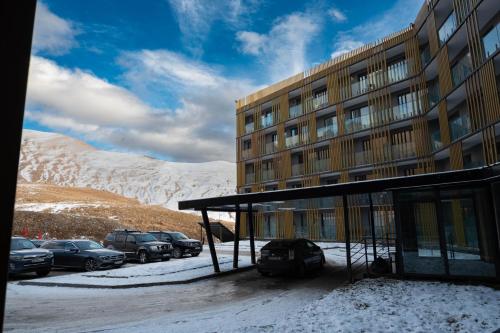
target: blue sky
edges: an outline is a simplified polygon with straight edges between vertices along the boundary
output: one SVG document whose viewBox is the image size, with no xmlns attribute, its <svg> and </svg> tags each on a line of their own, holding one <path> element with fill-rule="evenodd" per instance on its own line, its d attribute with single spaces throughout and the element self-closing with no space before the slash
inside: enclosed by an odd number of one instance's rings
<svg viewBox="0 0 500 333">
<path fill-rule="evenodd" d="M 423 2 L 419 0 L 393 0 L 363 1 L 359 0 L 307 1 L 233 0 L 228 1 L 194 0 L 73 0 L 39 0 L 36 16 L 24 128 L 57 132 L 83 140 L 103 149 L 138 153 L 172 161 L 195 162 L 219 160 L 235 161 L 235 118 L 234 101 L 272 83 L 285 78 L 407 26 L 412 22 Z"/>
</svg>

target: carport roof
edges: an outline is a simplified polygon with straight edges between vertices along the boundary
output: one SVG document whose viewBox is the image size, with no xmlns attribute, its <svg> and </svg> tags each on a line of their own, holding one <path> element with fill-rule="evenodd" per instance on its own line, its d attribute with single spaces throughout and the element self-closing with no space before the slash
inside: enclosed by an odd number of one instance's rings
<svg viewBox="0 0 500 333">
<path fill-rule="evenodd" d="M 179 210 L 205 210 L 212 211 L 233 212 L 239 209 L 243 211 L 248 209 L 249 204 L 269 202 L 277 202 L 290 200 L 307 199 L 336 196 L 379 192 L 410 188 L 417 188 L 431 186 L 471 185 L 484 183 L 490 180 L 500 179 L 500 162 L 491 166 L 462 170 L 432 173 L 402 177 L 398 177 L 318 186 L 302 188 L 240 194 L 183 201 L 179 201 L 178 206 Z"/>
</svg>

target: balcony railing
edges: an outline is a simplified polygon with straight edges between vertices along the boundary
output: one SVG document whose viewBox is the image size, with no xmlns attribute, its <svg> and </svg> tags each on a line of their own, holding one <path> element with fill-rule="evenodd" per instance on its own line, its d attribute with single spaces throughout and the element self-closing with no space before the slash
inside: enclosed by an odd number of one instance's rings
<svg viewBox="0 0 500 333">
<path fill-rule="evenodd" d="M 449 124 L 450 128 L 450 137 L 452 141 L 453 141 L 463 136 L 467 135 L 470 131 L 470 121 L 468 117 L 462 116 L 450 120 Z"/>
<path fill-rule="evenodd" d="M 304 172 L 303 164 L 293 164 L 291 170 L 292 168 L 292 176 L 298 176 L 303 174 Z"/>
<path fill-rule="evenodd" d="M 253 173 L 249 173 L 245 175 L 245 182 L 246 184 L 250 184 L 255 182 L 255 174 Z"/>
<path fill-rule="evenodd" d="M 452 81 L 453 81 L 454 86 L 458 86 L 460 83 L 464 81 L 466 77 L 470 75 L 471 72 L 472 74 L 472 68 L 470 64 L 470 60 L 469 56 L 466 56 L 460 60 L 451 70 Z"/>
<path fill-rule="evenodd" d="M 366 93 L 368 90 L 368 84 L 367 80 L 361 80 L 363 81 L 356 82 L 352 84 L 351 83 L 352 92 L 352 96 L 355 96 Z"/>
<path fill-rule="evenodd" d="M 312 101 L 313 107 L 314 110 L 318 109 L 327 105 L 328 104 L 328 100 L 327 91 L 324 91 L 320 93 L 315 95 Z"/>
<path fill-rule="evenodd" d="M 265 144 L 265 153 L 268 154 L 276 152 L 277 150 L 278 143 L 276 142 L 270 142 Z"/>
<path fill-rule="evenodd" d="M 313 172 L 321 172 L 328 171 L 329 169 L 329 159 L 319 159 L 313 161 Z"/>
<path fill-rule="evenodd" d="M 457 22 L 455 14 L 453 11 L 440 28 L 438 32 L 439 39 L 440 41 L 440 45 L 443 45 L 455 31 L 457 27 Z"/>
<path fill-rule="evenodd" d="M 387 73 L 388 71 L 388 77 L 389 83 L 391 83 L 399 81 L 405 79 L 408 75 L 408 67 L 407 62 L 406 60 L 393 64 L 391 64 L 388 68 Z"/>
<path fill-rule="evenodd" d="M 298 105 L 290 106 L 289 111 L 289 118 L 294 118 L 299 116 L 302 115 L 302 104 L 296 104 Z"/>
<path fill-rule="evenodd" d="M 287 148 L 293 147 L 298 145 L 299 143 L 299 136 L 297 135 L 292 136 L 286 137 L 285 142 Z"/>
<path fill-rule="evenodd" d="M 355 155 L 355 163 L 357 166 L 362 165 L 371 164 L 372 162 L 372 152 L 368 150 L 366 151 L 356 152 Z"/>
<path fill-rule="evenodd" d="M 245 149 L 247 150 L 242 150 L 241 154 L 242 158 L 247 159 L 245 158 L 250 158 L 252 155 L 252 150 L 250 149 Z"/>
<path fill-rule="evenodd" d="M 338 130 L 337 126 L 335 126 L 329 125 L 331 126 L 326 126 L 317 128 L 317 138 L 318 140 L 330 138 L 336 136 L 338 132 Z"/>
<path fill-rule="evenodd" d="M 372 127 L 371 126 L 369 116 L 365 116 L 363 117 L 359 117 L 345 120 L 345 128 L 348 133 L 358 131 Z"/>
<path fill-rule="evenodd" d="M 266 170 L 262 170 L 262 181 L 267 181 L 276 179 L 275 178 L 275 176 L 274 169 L 270 169 Z"/>
<path fill-rule="evenodd" d="M 398 121 L 396 120 L 401 120 L 415 116 L 418 114 L 418 108 L 415 100 L 410 102 L 399 104 L 397 105 L 392 108 L 393 120 Z"/>
<path fill-rule="evenodd" d="M 430 47 L 428 46 L 422 50 L 421 55 L 422 66 L 426 66 L 429 62 L 431 60 Z"/>
<path fill-rule="evenodd" d="M 392 156 L 393 160 L 408 158 L 416 156 L 415 155 L 415 146 L 414 142 L 407 142 L 400 144 L 392 145 Z"/>
<path fill-rule="evenodd" d="M 485 52 L 485 57 L 487 58 L 493 54 L 499 49 L 500 49 L 500 23 L 499 23 L 489 31 L 483 38 L 483 44 Z"/>
<path fill-rule="evenodd" d="M 441 140 L 440 131 L 438 130 L 431 134 L 431 144 L 433 151 L 435 151 L 441 148 L 443 145 Z"/>
<path fill-rule="evenodd" d="M 264 128 L 268 127 L 273 125 L 274 121 L 273 120 L 272 114 L 268 114 L 270 115 L 262 116 L 261 117 L 261 127 Z"/>
<path fill-rule="evenodd" d="M 245 134 L 246 134 L 250 133 L 254 131 L 254 123 L 249 123 L 245 125 Z"/>
</svg>

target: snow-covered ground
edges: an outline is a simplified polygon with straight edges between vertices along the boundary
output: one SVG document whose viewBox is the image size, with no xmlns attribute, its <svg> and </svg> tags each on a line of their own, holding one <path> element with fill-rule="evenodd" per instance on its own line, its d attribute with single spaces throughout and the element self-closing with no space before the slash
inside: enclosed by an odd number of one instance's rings
<svg viewBox="0 0 500 333">
<path fill-rule="evenodd" d="M 66 202 L 58 202 L 56 203 L 16 203 L 15 208 L 16 210 L 23 211 L 41 212 L 58 213 L 65 212 L 63 211 L 79 208 L 85 208 L 89 207 L 96 208 L 105 208 L 110 206 L 104 204 L 98 203 L 88 203 Z"/>
<path fill-rule="evenodd" d="M 34 280 L 34 282 L 65 284 L 80 284 L 100 286 L 121 285 L 131 285 L 149 283 L 173 282 L 187 280 L 209 275 L 214 273 L 211 257 L 207 252 L 203 252 L 200 256 L 180 259 L 172 259 L 165 262 L 155 262 L 144 265 L 137 265 L 115 269 L 80 273 L 43 278 Z M 218 256 L 220 271 L 227 271 L 232 269 L 233 261 L 231 256 Z M 239 267 L 250 266 L 250 257 L 246 256 L 240 256 L 238 262 Z"/>
<path fill-rule="evenodd" d="M 19 178 L 23 181 L 49 183 L 62 186 L 75 187 L 88 187 L 99 190 L 104 190 L 131 198 L 136 198 L 142 203 L 160 205 L 166 208 L 177 210 L 178 201 L 192 199 L 234 194 L 236 189 L 236 167 L 234 163 L 223 161 L 217 161 L 201 163 L 188 163 L 170 162 L 139 155 L 98 150 L 82 142 L 60 134 L 28 130 L 24 130 L 19 165 Z M 226 214 L 211 213 L 212 218 L 227 218 Z"/>
</svg>

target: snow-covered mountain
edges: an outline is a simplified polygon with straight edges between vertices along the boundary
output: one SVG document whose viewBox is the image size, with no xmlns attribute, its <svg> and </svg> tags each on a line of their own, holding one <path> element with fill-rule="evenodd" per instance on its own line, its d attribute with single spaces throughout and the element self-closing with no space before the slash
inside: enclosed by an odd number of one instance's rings
<svg viewBox="0 0 500 333">
<path fill-rule="evenodd" d="M 23 135 L 18 178 L 20 182 L 47 183 L 71 187 L 87 187 L 111 192 L 132 198 L 136 198 L 142 203 L 160 205 L 170 209 L 177 210 L 178 201 L 183 200 L 225 195 L 235 193 L 236 183 L 236 168 L 234 163 L 222 161 L 218 161 L 202 163 L 187 163 L 169 162 L 138 155 L 126 153 L 112 152 L 99 150 L 81 141 L 59 134 L 28 130 L 24 130 Z"/>
</svg>

